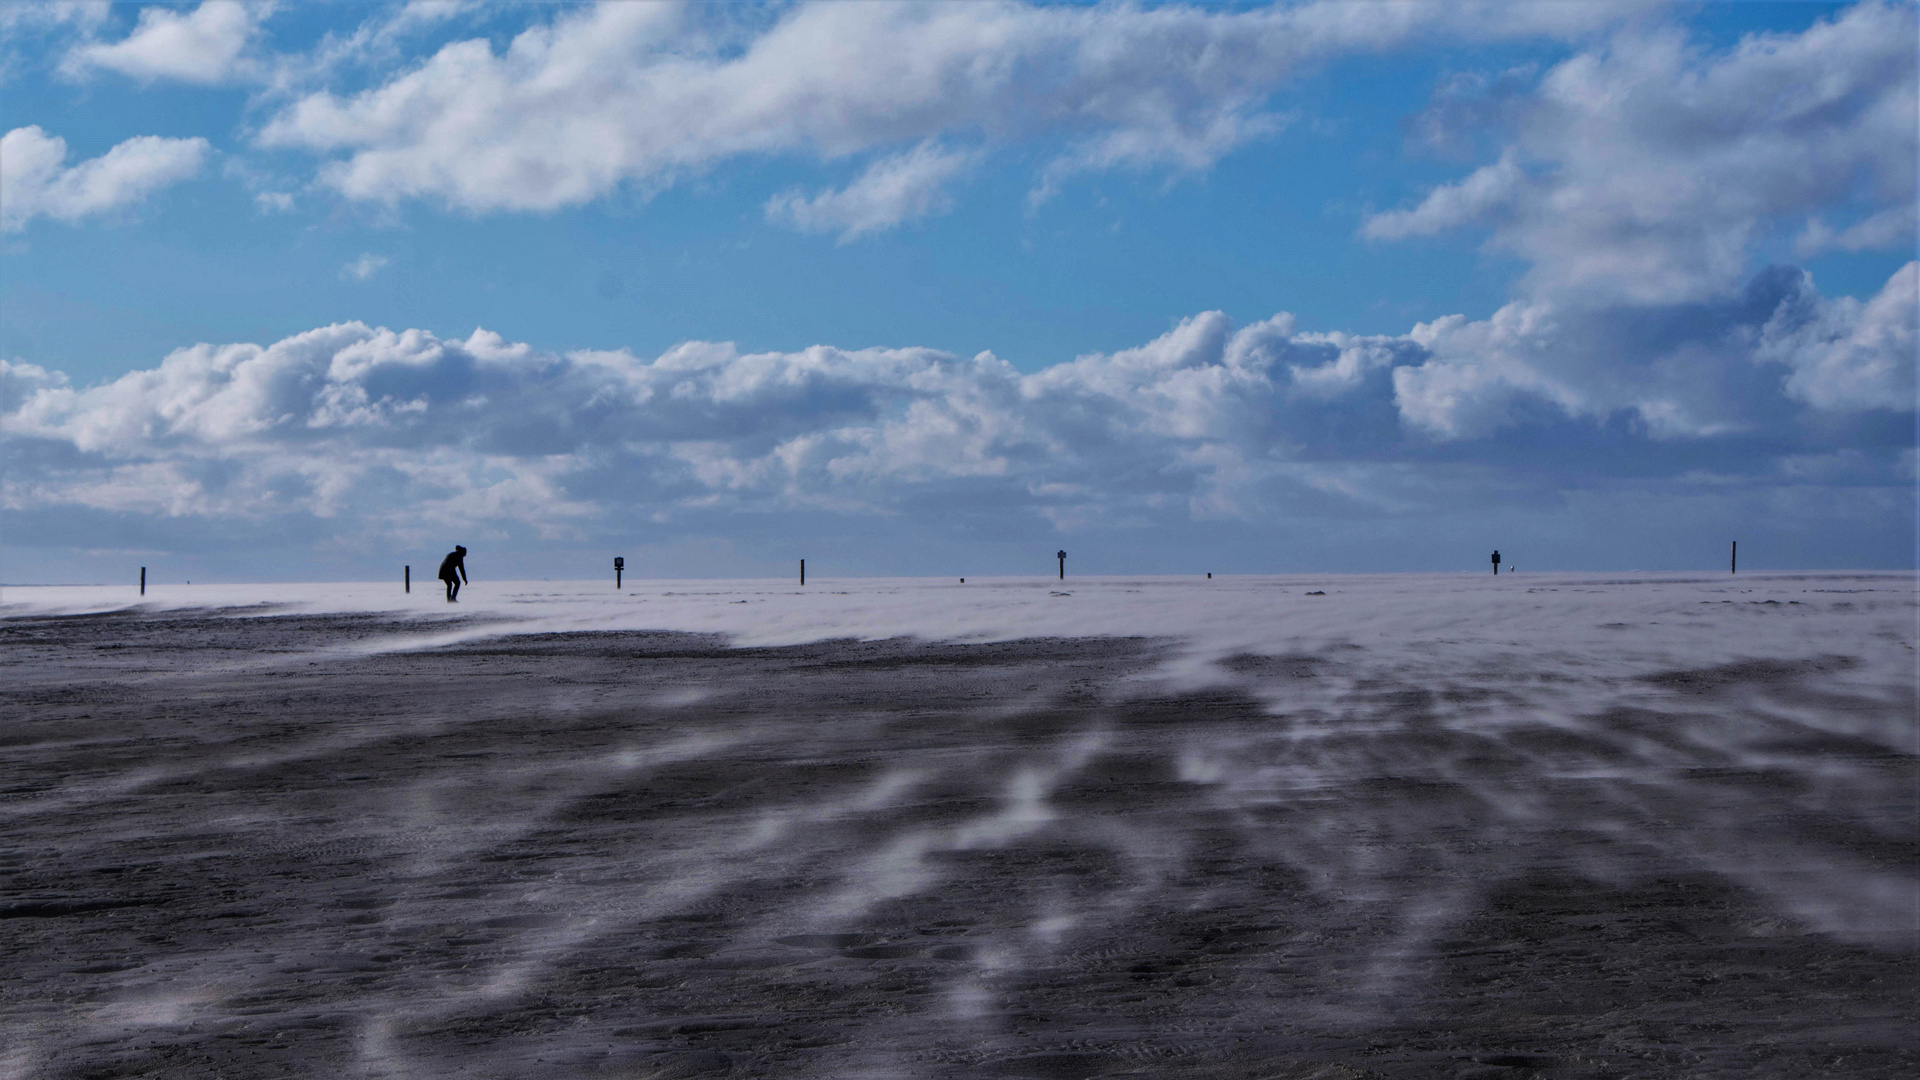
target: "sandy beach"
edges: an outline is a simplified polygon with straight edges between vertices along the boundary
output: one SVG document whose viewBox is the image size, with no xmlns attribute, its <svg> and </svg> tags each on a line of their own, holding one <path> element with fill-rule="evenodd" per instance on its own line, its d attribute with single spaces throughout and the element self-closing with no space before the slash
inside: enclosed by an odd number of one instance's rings
<svg viewBox="0 0 1920 1080">
<path fill-rule="evenodd" d="M 825 1078 L 1906 1077 L 1920 1071 L 1914 575 L 1838 574 L 1421 576 L 958 581 L 682 582 L 472 584 L 458 607 L 392 586 L 156 587 L 143 602 L 119 589 L 6 589 L 0 626 L 0 1076 Z"/>
</svg>

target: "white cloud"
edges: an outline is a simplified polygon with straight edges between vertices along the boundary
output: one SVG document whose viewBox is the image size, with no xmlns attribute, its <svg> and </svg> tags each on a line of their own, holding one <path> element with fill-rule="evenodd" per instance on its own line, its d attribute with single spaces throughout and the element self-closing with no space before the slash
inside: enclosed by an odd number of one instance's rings
<svg viewBox="0 0 1920 1080">
<path fill-rule="evenodd" d="M 66 167 L 67 146 L 64 140 L 32 125 L 0 135 L 0 231 L 17 231 L 38 215 L 69 222 L 131 206 L 162 188 L 199 174 L 211 149 L 206 140 L 140 136 L 119 143 L 102 156 Z"/>
<path fill-rule="evenodd" d="M 379 7 L 348 33 L 327 32 L 318 43 L 304 53 L 275 54 L 259 69 L 270 94 L 279 97 L 309 92 L 329 79 L 354 70 L 380 70 L 402 62 L 408 45 L 416 38 L 448 22 L 486 8 L 476 0 L 410 0 L 402 6 Z"/>
<path fill-rule="evenodd" d="M 345 279 L 364 283 L 389 264 L 389 260 L 383 256 L 364 252 L 359 258 L 342 267 L 341 276 Z"/>
<path fill-rule="evenodd" d="M 1273 392 L 1267 371 L 1289 344 L 1290 319 L 1233 330 L 1222 315 L 1197 316 L 1148 346 L 1024 376 L 988 353 L 966 361 L 921 348 L 742 354 L 727 344 L 687 343 L 649 361 L 619 351 L 547 355 L 480 330 L 463 341 L 342 323 L 267 345 L 203 345 L 174 352 L 159 367 L 81 391 L 31 367 L 7 372 L 0 430 L 10 439 L 67 447 L 82 458 L 51 475 L 12 469 L 4 497 L 10 507 L 64 502 L 137 512 L 254 515 L 279 512 L 341 513 L 379 493 L 399 505 L 430 505 L 474 521 L 497 513 L 532 523 L 564 522 L 596 512 L 579 491 L 591 477 L 619 476 L 614 497 L 627 498 L 639 484 L 649 510 L 727 506 L 888 511 L 920 489 L 982 482 L 1017 502 L 1072 502 L 1093 515 L 1126 503 L 1194 497 L 1214 489 L 1220 463 L 1239 463 L 1263 440 L 1260 400 Z M 1047 486 L 1081 493 L 1064 498 L 1034 495 Z"/>
<path fill-rule="evenodd" d="M 1787 447 L 1807 410 L 1820 410 L 1839 443 L 1788 447 L 1806 461 L 1846 446 L 1846 416 L 1866 408 L 1912 412 L 1916 267 L 1908 266 L 1870 303 L 1820 298 L 1800 272 L 1763 276 L 1740 301 L 1659 313 L 1666 326 L 1637 342 L 1616 327 L 1566 320 L 1550 306 L 1516 304 L 1479 323 L 1453 316 L 1397 336 L 1301 332 L 1288 314 L 1237 328 L 1219 311 L 1198 314 L 1144 345 L 1023 373 L 988 352 L 967 359 L 916 348 L 743 353 L 728 343 L 687 342 L 648 360 L 620 350 L 550 354 L 482 330 L 460 340 L 343 322 L 264 346 L 199 344 L 110 383 L 80 390 L 34 365 L 0 365 L 0 434 L 9 462 L 0 504 L 17 511 L 70 505 L 132 513 L 262 519 L 291 513 L 340 518 L 374 529 L 433 523 L 522 527 L 556 537 L 579 535 L 610 515 L 663 522 L 707 513 L 815 510 L 860 514 L 957 513 L 970 506 L 1045 519 L 1064 527 L 1158 520 L 1270 519 L 1305 500 L 1349 514 L 1404 514 L 1444 508 L 1419 460 L 1440 440 L 1491 436 L 1517 416 L 1564 426 L 1632 410 L 1648 443 L 1761 429 Z M 1888 467 L 1877 449 L 1848 469 Z M 1791 466 L 1750 465 L 1776 478 Z M 1572 367 L 1559 355 L 1582 345 Z"/>
<path fill-rule="evenodd" d="M 522 33 L 502 52 L 482 38 L 448 44 L 418 66 L 362 93 L 308 93 L 275 114 L 259 133 L 262 144 L 339 155 L 322 168 L 322 179 L 355 200 L 433 198 L 470 211 L 546 210 L 594 199 L 625 183 L 652 189 L 741 154 L 889 155 L 933 139 L 996 146 L 1044 137 L 1067 146 L 1042 175 L 1043 189 L 1073 170 L 1122 166 L 1205 167 L 1243 142 L 1274 129 L 1265 100 L 1304 64 L 1441 35 L 1475 38 L 1579 32 L 1618 19 L 1621 10 L 1597 5 L 1360 5 L 1330 2 L 1229 12 L 1187 8 L 1031 6 L 1012 2 L 801 4 L 763 25 L 677 5 L 613 3 L 563 13 Z M 830 195 L 820 215 L 842 213 Z"/>
<path fill-rule="evenodd" d="M 1916 229 L 1920 227 L 1920 215 L 1914 202 L 1908 202 L 1883 209 L 1836 233 L 1822 218 L 1816 216 L 1810 220 L 1795 245 L 1796 253 L 1804 258 L 1832 250 L 1859 251 L 1896 248 L 1903 244 L 1909 247 L 1916 247 Z"/>
<path fill-rule="evenodd" d="M 244 56 L 262 21 L 273 12 L 272 2 L 237 2 L 233 0 L 206 0 L 190 13 L 157 6 L 142 9 L 136 28 L 125 38 L 115 43 L 89 43 L 74 48 L 66 57 L 62 68 L 72 74 L 82 74 L 91 69 L 105 69 L 143 81 L 170 80 L 209 85 L 252 76 L 258 67 Z"/>
<path fill-rule="evenodd" d="M 1433 191 L 1414 207 L 1371 215 L 1360 230 L 1371 239 L 1395 239 L 1475 226 L 1491 229 L 1490 246 L 1518 254 L 1530 263 L 1515 300 L 1486 320 L 1442 319 L 1414 330 L 1430 357 L 1393 370 L 1396 400 L 1405 423 L 1438 439 L 1475 438 L 1546 413 L 1604 422 L 1623 413 L 1656 438 L 1696 438 L 1764 428 L 1780 407 L 1779 363 L 1788 367 L 1785 395 L 1824 411 L 1912 407 L 1912 311 L 1895 298 L 1913 291 L 1905 270 L 1872 303 L 1821 298 L 1805 274 L 1786 268 L 1752 272 L 1759 244 L 1804 220 L 1799 251 L 1911 246 L 1920 122 L 1913 7 L 1862 3 L 1798 34 L 1753 35 L 1721 54 L 1692 47 L 1674 30 L 1624 32 L 1606 50 L 1578 55 L 1549 70 L 1529 92 L 1516 79 L 1451 79 L 1417 130 L 1430 145 L 1460 145 L 1454 128 L 1494 119 L 1512 137 L 1495 161 Z M 1856 223 L 1836 233 L 1821 214 L 1855 207 Z"/>
<path fill-rule="evenodd" d="M 1784 364 L 1792 370 L 1784 385 L 1789 395 L 1823 410 L 1885 409 L 1903 412 L 1915 409 L 1915 370 L 1920 308 L 1920 264 L 1909 262 L 1868 303 L 1849 298 L 1820 303 L 1816 298 L 1792 304 L 1783 303 L 1763 330 L 1758 359 Z"/>
<path fill-rule="evenodd" d="M 1454 438 L 1484 435 L 1510 420 L 1514 403 L 1526 398 L 1547 401 L 1568 415 L 1603 415 L 1608 411 L 1572 385 L 1549 374 L 1559 357 L 1557 346 L 1567 336 L 1548 305 L 1515 303 L 1504 306 L 1487 320 L 1470 321 L 1458 315 L 1415 326 L 1412 336 L 1433 354 L 1425 363 L 1396 367 L 1392 374 L 1396 402 L 1404 422 L 1435 437 Z"/>
<path fill-rule="evenodd" d="M 10 80 L 22 67 L 39 67 L 52 51 L 47 44 L 52 39 L 90 38 L 111 14 L 111 5 L 105 0 L 13 0 L 0 4 L 0 83 Z"/>
<path fill-rule="evenodd" d="M 1832 414 L 1874 409 L 1913 411 L 1920 276 L 1909 262 L 1869 301 L 1823 297 L 1804 271 L 1781 266 L 1759 275 L 1738 298 L 1656 306 L 1580 306 L 1530 300 L 1510 302 L 1485 321 L 1454 316 L 1417 326 L 1410 336 L 1427 351 L 1422 359 L 1393 368 L 1395 399 L 1406 425 L 1441 440 L 1483 436 L 1546 408 L 1558 415 L 1601 422 L 1624 410 L 1656 438 L 1694 438 L 1761 430 L 1782 420 L 1788 398 Z"/>
<path fill-rule="evenodd" d="M 951 201 L 944 189 L 946 184 L 977 160 L 977 154 L 945 151 L 930 141 L 902 154 L 878 160 L 848 187 L 808 198 L 798 192 L 787 192 L 770 200 L 765 208 L 768 218 L 805 232 L 840 232 L 840 243 L 951 209 Z"/>
<path fill-rule="evenodd" d="M 1367 238 L 1388 240 L 1416 236 L 1428 236 L 1476 222 L 1511 207 L 1527 183 L 1527 178 L 1509 153 L 1494 164 L 1480 168 L 1460 182 L 1435 189 L 1416 207 L 1408 210 L 1390 211 L 1370 216 L 1363 225 L 1362 232 Z"/>
<path fill-rule="evenodd" d="M 69 381 L 63 373 L 49 371 L 38 365 L 0 360 L 0 417 L 14 412 L 42 391 L 68 387 Z"/>
<path fill-rule="evenodd" d="M 1604 51 L 1578 55 L 1547 72 L 1531 99 L 1504 103 L 1515 137 L 1498 162 L 1430 193 L 1418 206 L 1369 217 L 1362 233 L 1385 239 L 1478 224 L 1492 227 L 1492 245 L 1529 259 L 1528 293 L 1588 303 L 1677 303 L 1732 293 L 1746 274 L 1753 245 L 1772 223 L 1863 197 L 1882 209 L 1837 246 L 1912 243 L 1917 125 L 1914 8 L 1868 2 L 1797 34 L 1754 35 L 1719 56 L 1691 47 L 1677 31 L 1626 32 Z"/>
<path fill-rule="evenodd" d="M 15 0 L 0 6 L 0 36 L 7 36 L 30 30 L 42 30 L 52 28 L 73 28 L 88 33 L 101 25 L 109 15 L 111 6 L 108 0 Z"/>
</svg>

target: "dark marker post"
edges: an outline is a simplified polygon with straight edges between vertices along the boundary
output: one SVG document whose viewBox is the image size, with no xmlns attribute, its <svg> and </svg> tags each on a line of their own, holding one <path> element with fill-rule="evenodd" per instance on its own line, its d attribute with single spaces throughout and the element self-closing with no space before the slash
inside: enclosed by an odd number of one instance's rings
<svg viewBox="0 0 1920 1080">
<path fill-rule="evenodd" d="M 1737 574 L 1737 540 L 1731 542 L 1730 559 L 1730 574 Z"/>
<path fill-rule="evenodd" d="M 143 598 L 146 588 L 146 569 L 144 566 L 140 568 L 139 593 Z"/>
<path fill-rule="evenodd" d="M 624 567 L 624 557 L 614 557 L 614 567 L 616 574 L 616 590 L 622 587 L 621 581 Z"/>
<path fill-rule="evenodd" d="M 1059 563 L 1059 576 L 1060 580 L 1064 581 L 1064 560 L 1066 557 L 1066 552 L 1063 550 L 1059 550 L 1056 557 Z"/>
<path fill-rule="evenodd" d="M 410 564 L 403 566 L 403 592 L 410 594 Z"/>
<path fill-rule="evenodd" d="M 806 575 L 805 566 L 805 559 L 799 560 L 799 582 L 801 586 L 805 586 L 805 579 Z"/>
</svg>

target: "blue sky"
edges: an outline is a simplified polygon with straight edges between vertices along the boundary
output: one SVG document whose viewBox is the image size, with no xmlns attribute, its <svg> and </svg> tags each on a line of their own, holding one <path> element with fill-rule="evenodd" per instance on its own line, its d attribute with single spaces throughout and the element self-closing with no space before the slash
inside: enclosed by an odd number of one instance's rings
<svg viewBox="0 0 1920 1080">
<path fill-rule="evenodd" d="M 1914 565 L 1915 33 L 1913 4 L 1338 4 L 1272 6 L 943 5 L 15 4 L 0 10 L 0 451 L 5 580 L 113 580 L 139 562 L 206 579 L 372 577 L 464 542 L 493 576 L 590 576 L 614 553 L 655 575 L 754 575 L 808 556 L 823 574 L 1031 572 L 1062 546 L 1089 572 L 1469 569 L 1497 545 L 1524 568 L 1676 569 L 1717 565 L 1735 535 L 1755 568 Z"/>
</svg>

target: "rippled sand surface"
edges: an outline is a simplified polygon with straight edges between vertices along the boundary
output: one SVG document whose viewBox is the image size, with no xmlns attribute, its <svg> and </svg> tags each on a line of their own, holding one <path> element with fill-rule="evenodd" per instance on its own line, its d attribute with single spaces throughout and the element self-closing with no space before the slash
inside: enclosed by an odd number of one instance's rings
<svg viewBox="0 0 1920 1080">
<path fill-rule="evenodd" d="M 8 589 L 0 621 L 0 1077 L 722 1077 L 1909 1077 L 1918 1071 L 1914 576 L 1816 575 L 1168 579 L 978 583 L 641 583 L 613 598 L 602 585 L 474 585 L 458 609 L 348 587 L 128 592 Z"/>
</svg>

